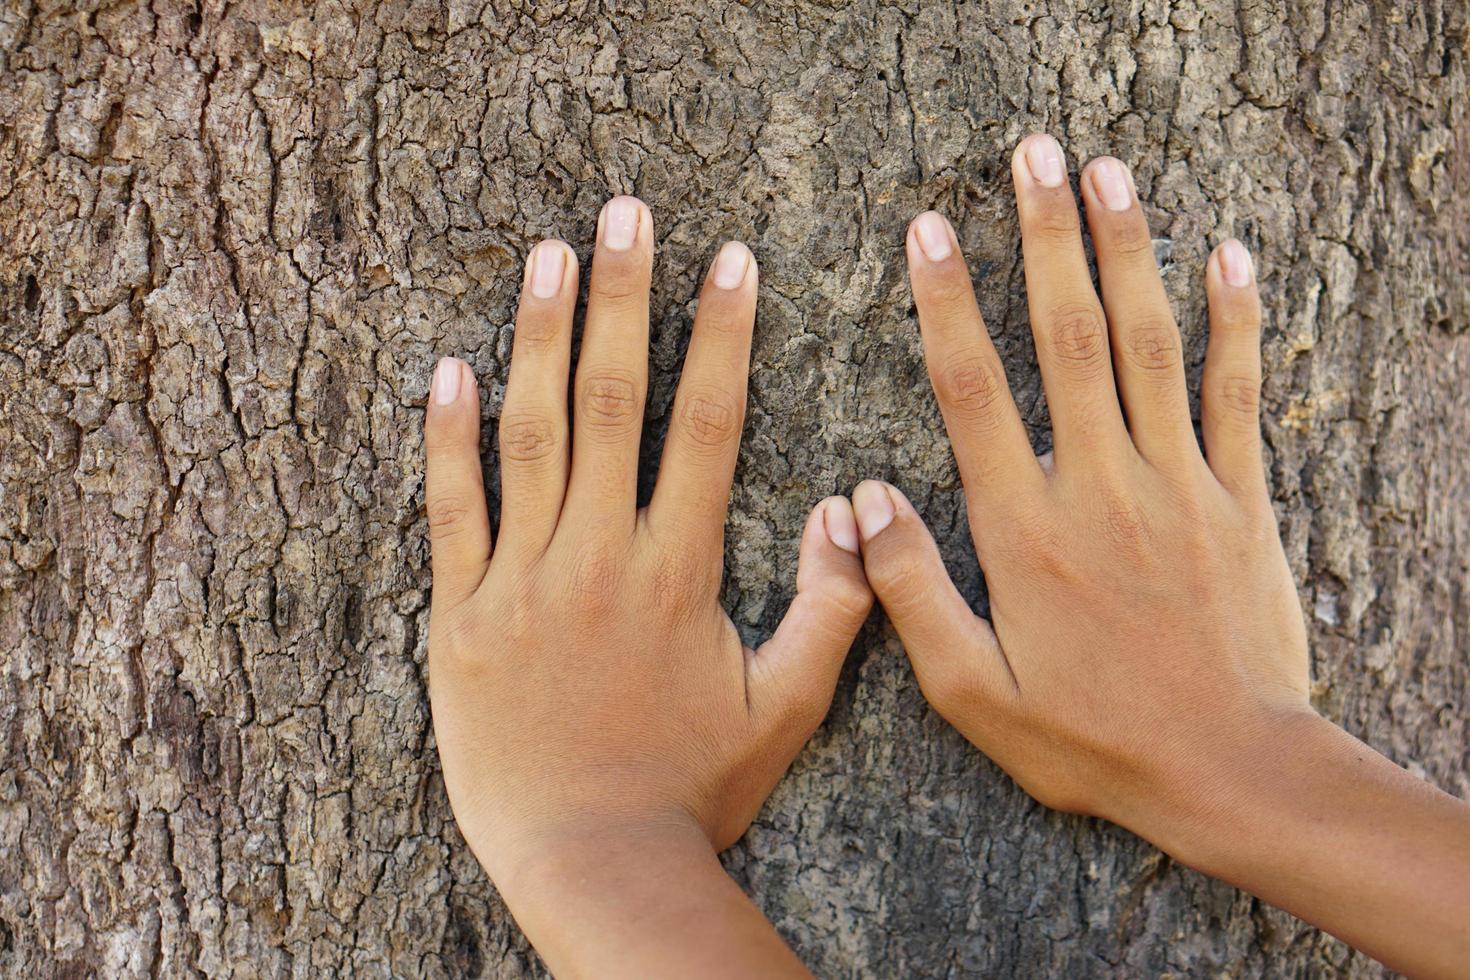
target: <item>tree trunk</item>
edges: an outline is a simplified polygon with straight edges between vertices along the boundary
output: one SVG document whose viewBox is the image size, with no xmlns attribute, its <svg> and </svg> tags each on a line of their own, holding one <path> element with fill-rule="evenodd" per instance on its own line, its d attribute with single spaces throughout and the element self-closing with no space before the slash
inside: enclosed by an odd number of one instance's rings
<svg viewBox="0 0 1470 980">
<path fill-rule="evenodd" d="M 1397 760 L 1460 796 L 1470 793 L 1470 571 L 1470 147 L 1466 7 L 1462 0 L 1189 0 L 734 4 L 382 0 L 101 3 L 11 0 L 0 11 L 0 966 L 4 975 L 529 975 L 544 972 L 455 831 L 439 777 L 424 686 L 429 577 L 422 502 L 421 411 L 436 356 L 464 355 L 482 377 L 487 420 L 498 416 L 522 258 L 540 236 L 562 236 L 585 254 L 604 197 L 630 191 L 650 202 L 659 229 L 645 494 L 664 427 L 699 277 L 721 239 L 749 241 L 763 268 L 748 420 L 727 537 L 726 607 L 751 641 L 767 636 L 793 591 L 796 539 L 808 506 L 871 475 L 895 481 L 931 520 L 961 590 L 985 608 L 954 464 L 926 378 L 902 259 L 905 222 L 928 206 L 953 217 L 1037 450 L 1051 442 L 1029 335 L 1007 158 L 1018 137 L 1042 127 L 1060 136 L 1073 163 L 1109 151 L 1134 166 L 1196 380 L 1205 342 L 1202 267 L 1210 245 L 1235 233 L 1256 252 L 1267 307 L 1265 433 L 1277 510 L 1312 637 L 1316 706 Z M 727 863 L 815 971 L 830 976 L 1378 973 L 1374 963 L 1242 893 L 1183 869 L 1119 828 L 1043 811 L 924 705 L 891 627 L 876 614 L 856 644 L 829 719 Z M 486 430 L 487 484 L 496 485 L 491 424 Z"/>
</svg>

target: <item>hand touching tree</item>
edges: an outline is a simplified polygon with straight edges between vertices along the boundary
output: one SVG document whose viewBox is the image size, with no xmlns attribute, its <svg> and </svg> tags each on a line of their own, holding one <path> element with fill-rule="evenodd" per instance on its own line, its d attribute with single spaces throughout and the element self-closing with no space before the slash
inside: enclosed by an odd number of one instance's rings
<svg viewBox="0 0 1470 980">
<path fill-rule="evenodd" d="M 621 196 L 602 211 L 570 420 L 566 397 L 578 279 L 575 255 L 563 242 L 542 241 L 528 260 L 499 435 L 503 501 L 498 539 L 492 545 L 479 457 L 480 403 L 468 365 L 448 357 L 436 368 L 424 432 L 428 463 L 426 499 L 433 549 L 430 685 L 435 731 L 449 797 L 460 829 L 528 935 L 558 975 L 740 975 L 805 972 L 721 868 L 714 854 L 737 839 L 827 711 L 842 661 L 873 600 L 860 568 L 855 520 L 845 497 L 829 498 L 814 509 L 801 540 L 795 601 L 775 635 L 757 650 L 746 649 L 719 604 L 725 515 L 742 425 L 757 286 L 756 262 L 739 242 L 723 246 L 704 285 L 653 498 L 643 511 L 636 507 L 637 466 L 648 370 L 648 298 L 654 243 L 651 215 L 642 201 Z"/>
</svg>

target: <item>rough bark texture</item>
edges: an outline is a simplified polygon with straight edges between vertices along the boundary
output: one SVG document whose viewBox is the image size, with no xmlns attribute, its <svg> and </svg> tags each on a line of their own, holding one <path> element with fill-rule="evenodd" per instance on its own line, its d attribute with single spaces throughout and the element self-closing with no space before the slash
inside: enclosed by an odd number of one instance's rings
<svg viewBox="0 0 1470 980">
<path fill-rule="evenodd" d="M 1257 252 L 1267 304 L 1265 432 L 1281 526 L 1312 630 L 1317 706 L 1383 751 L 1455 793 L 1469 793 L 1470 297 L 1470 149 L 1466 5 L 1460 0 L 1186 0 L 736 4 L 382 0 L 104 3 L 8 0 L 0 10 L 0 930 L 4 975 L 531 975 L 542 969 L 455 832 L 437 771 L 424 686 L 429 573 L 422 510 L 421 407 L 435 356 L 463 354 L 483 377 L 487 419 L 498 415 L 521 259 L 539 236 L 560 235 L 584 250 L 605 195 L 633 191 L 650 202 L 660 228 L 647 460 L 655 459 L 702 268 L 721 238 L 750 241 L 764 273 L 749 417 L 727 539 L 727 607 L 752 640 L 769 632 L 793 590 L 795 539 L 810 504 L 871 474 L 898 482 L 931 519 L 962 590 L 984 608 L 953 463 L 926 380 L 901 255 L 906 220 L 930 205 L 953 215 L 1037 449 L 1050 441 L 1028 330 L 1007 159 L 1017 137 L 1042 126 L 1060 135 L 1073 161 L 1110 150 L 1135 166 L 1196 377 L 1205 339 L 1201 268 L 1210 245 L 1233 232 Z M 808 962 L 826 976 L 1377 973 L 1370 960 L 1229 888 L 1182 869 L 1120 829 L 1042 811 L 925 708 L 891 629 L 876 615 L 856 645 L 829 720 L 727 863 Z"/>
</svg>

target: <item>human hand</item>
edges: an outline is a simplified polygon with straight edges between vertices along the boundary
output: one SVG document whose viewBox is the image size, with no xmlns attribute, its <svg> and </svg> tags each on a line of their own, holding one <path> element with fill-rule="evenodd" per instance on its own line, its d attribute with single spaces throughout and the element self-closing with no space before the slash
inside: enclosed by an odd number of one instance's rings
<svg viewBox="0 0 1470 980">
<path fill-rule="evenodd" d="M 1108 157 L 1091 161 L 1080 179 L 1102 287 L 1101 303 L 1093 288 L 1061 150 L 1051 136 L 1023 140 L 1013 158 L 1032 329 L 1054 430 L 1054 454 L 1036 459 L 979 312 L 964 259 L 950 225 L 935 212 L 920 215 L 908 229 L 907 252 L 927 364 L 963 479 L 973 539 L 989 590 L 992 623 L 975 616 L 949 580 L 933 539 L 907 499 L 888 485 L 866 481 L 853 494 L 867 576 L 902 638 L 923 691 L 937 710 L 1041 802 L 1054 808 L 1106 817 L 1157 840 L 1184 847 L 1185 815 L 1220 806 L 1232 783 L 1222 775 L 1250 765 L 1287 719 L 1310 714 L 1306 637 L 1298 600 L 1281 545 L 1262 467 L 1258 417 L 1260 312 L 1251 259 L 1234 239 L 1214 250 L 1205 272 L 1211 330 L 1201 392 L 1205 456 L 1192 428 L 1180 339 L 1155 262 L 1148 227 L 1126 168 Z"/>
<path fill-rule="evenodd" d="M 648 301 L 654 242 L 651 214 L 641 201 L 626 197 L 612 199 L 601 214 L 570 424 L 566 395 L 578 282 L 576 255 L 563 242 L 543 241 L 530 254 L 518 312 L 511 369 L 499 431 L 503 510 L 493 552 L 479 454 L 480 403 L 472 371 L 450 357 L 436 367 L 425 425 L 426 501 L 434 564 L 428 671 L 434 726 L 448 796 L 463 836 L 501 890 L 514 892 L 519 871 L 561 848 L 613 836 L 651 846 L 696 835 L 716 850 L 734 843 L 826 713 L 842 661 L 872 602 L 858 559 L 855 521 L 845 497 L 828 498 L 813 509 L 801 540 L 795 600 L 775 635 L 756 652 L 746 648 L 719 604 L 725 515 L 741 432 L 757 291 L 756 262 L 743 244 L 725 244 L 704 284 L 652 502 L 636 508 L 637 467 L 647 381 Z"/>
</svg>

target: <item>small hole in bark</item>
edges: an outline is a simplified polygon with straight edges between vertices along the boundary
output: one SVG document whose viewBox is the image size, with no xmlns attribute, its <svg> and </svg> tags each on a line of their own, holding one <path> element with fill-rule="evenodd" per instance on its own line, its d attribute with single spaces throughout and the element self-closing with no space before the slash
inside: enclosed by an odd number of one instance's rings
<svg viewBox="0 0 1470 980">
<path fill-rule="evenodd" d="M 28 274 L 26 280 L 24 291 L 24 303 L 25 309 L 29 312 L 35 312 L 39 304 L 40 293 L 37 281 L 34 275 Z"/>
</svg>

